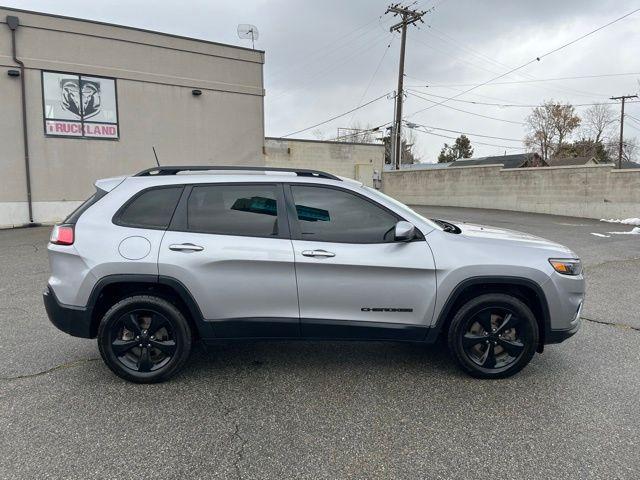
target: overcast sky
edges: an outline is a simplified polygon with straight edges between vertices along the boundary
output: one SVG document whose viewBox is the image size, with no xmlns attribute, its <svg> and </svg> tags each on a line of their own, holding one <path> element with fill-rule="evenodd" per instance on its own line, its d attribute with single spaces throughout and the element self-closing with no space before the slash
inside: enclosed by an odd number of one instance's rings
<svg viewBox="0 0 640 480">
<path fill-rule="evenodd" d="M 606 102 L 611 95 L 634 94 L 640 90 L 640 12 L 498 81 L 515 83 L 486 85 L 447 103 L 412 115 L 434 103 L 413 96 L 421 91 L 424 97 L 437 102 L 497 76 L 637 8 L 639 1 L 552 0 L 424 0 L 416 2 L 419 9 L 435 8 L 425 16 L 425 24 L 408 32 L 405 85 L 412 91 L 405 102 L 405 118 L 413 123 L 468 133 L 475 147 L 475 156 L 519 152 L 523 145 L 517 141 L 481 138 L 472 133 L 521 141 L 524 134 L 523 120 L 531 110 L 527 108 L 482 105 L 465 102 L 536 105 L 550 98 L 575 103 Z M 237 39 L 236 28 L 240 22 L 257 25 L 260 37 L 255 47 L 266 51 L 265 76 L 266 135 L 280 136 L 311 126 L 396 89 L 400 41 L 388 29 L 397 19 L 384 14 L 388 2 L 380 0 L 326 0 L 304 1 L 283 0 L 225 1 L 197 0 L 170 1 L 102 0 L 93 3 L 85 0 L 3 0 L 3 5 L 97 20 L 250 47 L 250 42 Z M 337 127 L 381 125 L 393 119 L 393 100 L 384 98 L 352 114 L 296 136 L 313 139 L 319 133 L 328 139 L 336 136 Z M 444 142 L 453 141 L 433 134 L 457 137 L 457 133 L 433 129 L 431 134 L 417 132 L 417 146 L 423 161 L 434 162 Z M 640 137 L 640 103 L 627 106 L 627 112 L 638 119 L 624 123 L 630 137 Z M 536 82 L 530 80 L 628 73 L 632 75 Z M 499 146 L 482 146 L 476 142 L 492 143 Z"/>
</svg>

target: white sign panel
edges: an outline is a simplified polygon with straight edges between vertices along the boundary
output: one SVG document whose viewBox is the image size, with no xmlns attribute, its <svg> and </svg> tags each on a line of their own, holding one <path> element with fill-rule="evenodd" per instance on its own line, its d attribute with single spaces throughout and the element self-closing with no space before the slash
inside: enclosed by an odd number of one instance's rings
<svg viewBox="0 0 640 480">
<path fill-rule="evenodd" d="M 45 131 L 46 135 L 57 136 L 95 138 L 114 139 L 119 138 L 116 86 L 116 79 L 66 73 L 50 72 L 42 72 Z"/>
</svg>

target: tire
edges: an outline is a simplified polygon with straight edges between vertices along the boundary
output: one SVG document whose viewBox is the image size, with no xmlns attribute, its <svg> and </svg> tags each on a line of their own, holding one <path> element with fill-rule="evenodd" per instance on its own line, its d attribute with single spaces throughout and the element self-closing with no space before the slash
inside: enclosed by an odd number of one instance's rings
<svg viewBox="0 0 640 480">
<path fill-rule="evenodd" d="M 477 378 L 505 378 L 515 374 L 525 367 L 533 357 L 539 341 L 539 330 L 537 322 L 529 307 L 517 298 L 506 294 L 483 294 L 469 301 L 460 308 L 451 322 L 448 334 L 448 347 L 461 368 L 470 375 Z"/>
<path fill-rule="evenodd" d="M 100 353 L 107 366 L 117 375 L 126 380 L 137 383 L 155 383 L 165 381 L 180 371 L 188 360 L 192 344 L 191 330 L 185 317 L 173 304 L 159 297 L 146 295 L 136 295 L 124 299 L 113 305 L 105 314 L 99 324 L 97 339 Z"/>
</svg>

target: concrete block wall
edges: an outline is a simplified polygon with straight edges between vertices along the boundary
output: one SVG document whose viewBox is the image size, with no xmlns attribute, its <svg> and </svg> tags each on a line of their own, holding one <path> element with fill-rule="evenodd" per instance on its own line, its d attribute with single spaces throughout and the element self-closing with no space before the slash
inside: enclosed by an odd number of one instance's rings
<svg viewBox="0 0 640 480">
<path fill-rule="evenodd" d="M 452 167 L 442 169 L 383 172 L 383 192 L 409 205 L 420 205 L 453 206 L 509 210 L 571 216 L 587 218 L 627 218 L 640 216 L 640 169 L 617 170 L 605 165 L 505 169 L 500 165 Z"/>
</svg>

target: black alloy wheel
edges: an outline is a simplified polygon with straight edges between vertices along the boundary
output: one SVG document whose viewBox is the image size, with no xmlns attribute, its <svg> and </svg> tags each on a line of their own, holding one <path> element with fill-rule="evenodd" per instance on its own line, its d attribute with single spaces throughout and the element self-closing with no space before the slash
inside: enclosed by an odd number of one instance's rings
<svg viewBox="0 0 640 480">
<path fill-rule="evenodd" d="M 449 333 L 449 345 L 452 352 L 464 370 L 474 376 L 488 378 L 500 378 L 510 376 L 522 369 L 532 358 L 537 346 L 539 333 L 537 323 L 530 309 L 517 298 L 504 294 L 486 294 L 473 299 L 462 306 L 452 321 Z"/>
<path fill-rule="evenodd" d="M 125 313 L 110 327 L 111 349 L 120 362 L 126 367 L 139 372 L 148 372 L 156 370 L 167 364 L 176 352 L 175 334 L 168 319 L 160 312 L 148 309 L 140 309 Z"/>
<path fill-rule="evenodd" d="M 467 331 L 463 336 L 462 340 L 464 351 L 473 362 L 482 367 L 492 369 L 501 368 L 509 365 L 516 361 L 524 351 L 526 333 L 520 329 L 521 318 L 515 313 L 507 309 L 498 307 L 486 307 L 471 317 L 467 325 Z"/>
<path fill-rule="evenodd" d="M 99 326 L 98 341 L 100 352 L 105 362 L 114 373 L 128 380 L 141 383 L 151 383 L 165 380 L 176 373 L 184 364 L 188 358 L 191 346 L 191 334 L 188 323 L 180 311 L 173 305 L 162 298 L 144 295 L 140 295 L 126 298 L 114 305 L 104 316 Z"/>
</svg>

